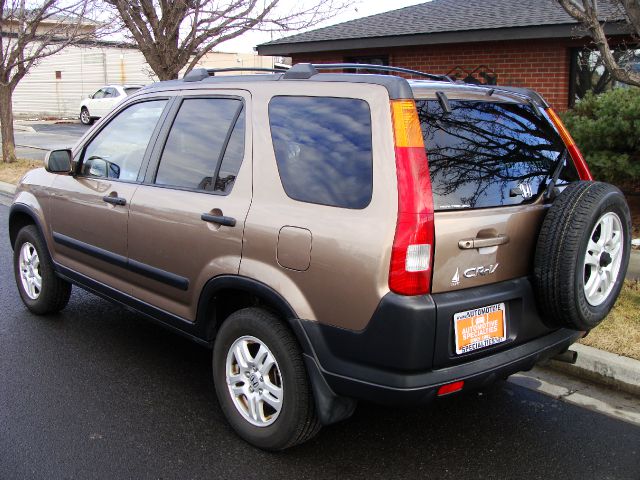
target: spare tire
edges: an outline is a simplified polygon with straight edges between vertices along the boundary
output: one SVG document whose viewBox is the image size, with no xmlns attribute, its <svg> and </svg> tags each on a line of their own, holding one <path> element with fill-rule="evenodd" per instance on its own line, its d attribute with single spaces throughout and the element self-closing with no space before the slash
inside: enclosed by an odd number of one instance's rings
<svg viewBox="0 0 640 480">
<path fill-rule="evenodd" d="M 582 181 L 569 184 L 555 200 L 544 219 L 536 249 L 534 263 L 534 287 L 544 322 L 551 327 L 565 327 L 588 332 L 600 323 L 612 308 L 621 290 L 629 262 L 631 222 L 629 208 L 621 191 L 612 185 L 599 182 Z"/>
</svg>

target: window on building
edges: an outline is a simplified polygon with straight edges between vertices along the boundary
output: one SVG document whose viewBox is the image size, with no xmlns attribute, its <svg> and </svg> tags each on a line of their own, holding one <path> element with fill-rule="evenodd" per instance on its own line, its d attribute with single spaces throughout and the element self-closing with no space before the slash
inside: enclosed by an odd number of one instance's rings
<svg viewBox="0 0 640 480">
<path fill-rule="evenodd" d="M 389 57 L 386 55 L 373 55 L 371 56 L 357 56 L 345 57 L 345 62 L 350 63 L 365 64 L 374 65 L 389 66 Z M 377 70 L 359 69 L 345 69 L 345 73 L 381 73 Z"/>
<path fill-rule="evenodd" d="M 574 106 L 575 102 L 581 99 L 590 91 L 596 94 L 602 93 L 620 87 L 627 87 L 623 83 L 615 81 L 605 68 L 598 50 L 587 48 L 581 48 L 572 50 L 571 61 L 570 106 Z M 640 72 L 640 48 L 624 48 L 620 47 L 613 50 L 613 56 L 620 65 Z"/>
<path fill-rule="evenodd" d="M 269 117 L 273 144 L 280 176 L 286 194 L 292 199 L 310 203 L 356 209 L 365 208 L 371 201 L 373 180 L 371 115 L 368 103 L 360 99 L 342 98 L 280 96 L 272 99 L 269 105 Z"/>
</svg>

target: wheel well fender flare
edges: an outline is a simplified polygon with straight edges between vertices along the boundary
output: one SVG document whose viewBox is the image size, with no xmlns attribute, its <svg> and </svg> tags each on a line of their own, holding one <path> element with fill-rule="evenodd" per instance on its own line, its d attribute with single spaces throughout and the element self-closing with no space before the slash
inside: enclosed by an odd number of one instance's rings
<svg viewBox="0 0 640 480">
<path fill-rule="evenodd" d="M 211 301 L 217 293 L 223 290 L 233 290 L 242 292 L 256 296 L 272 307 L 282 317 L 288 321 L 291 326 L 293 320 L 297 319 L 297 315 L 295 311 L 283 296 L 278 292 L 269 286 L 261 282 L 251 278 L 240 275 L 221 275 L 210 279 L 203 288 L 198 302 L 196 322 L 204 328 L 213 318 L 214 302 Z"/>
<path fill-rule="evenodd" d="M 13 249 L 16 238 L 21 227 L 29 223 L 33 223 L 38 230 L 48 248 L 49 248 L 41 221 L 37 214 L 33 210 L 33 209 L 26 205 L 21 203 L 15 203 L 10 207 L 9 218 L 9 235 L 11 247 Z M 28 218 L 27 222 L 24 221 Z"/>
</svg>

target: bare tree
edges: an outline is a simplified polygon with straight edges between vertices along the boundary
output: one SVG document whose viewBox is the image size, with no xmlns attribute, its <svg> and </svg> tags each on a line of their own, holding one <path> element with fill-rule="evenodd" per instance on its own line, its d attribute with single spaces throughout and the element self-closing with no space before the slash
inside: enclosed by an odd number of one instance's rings
<svg viewBox="0 0 640 480">
<path fill-rule="evenodd" d="M 302 29 L 332 17 L 348 4 L 344 0 L 309 0 L 297 3 L 295 8 L 283 11 L 280 0 L 104 0 L 116 9 L 124 26 L 140 49 L 149 65 L 160 80 L 176 79 L 183 68 L 190 71 L 203 56 L 214 49 L 218 44 L 237 37 L 252 29 L 272 31 L 292 31 Z"/>
<path fill-rule="evenodd" d="M 82 38 L 92 34 L 94 28 L 87 28 L 86 17 L 88 0 L 69 1 L 47 0 L 37 2 L 22 0 L 0 0 L 0 118 L 2 141 L 2 155 L 4 163 L 16 161 L 13 119 L 12 98 L 15 87 L 34 65 L 44 58 L 54 54 Z"/>
<path fill-rule="evenodd" d="M 567 13 L 583 25 L 589 32 L 600 53 L 604 66 L 615 80 L 632 85 L 640 86 L 640 73 L 626 68 L 617 60 L 605 34 L 603 25 L 598 16 L 598 0 L 557 0 Z M 632 35 L 640 37 L 640 0 L 608 0 L 618 5 L 620 10 L 624 15 L 632 30 Z"/>
</svg>

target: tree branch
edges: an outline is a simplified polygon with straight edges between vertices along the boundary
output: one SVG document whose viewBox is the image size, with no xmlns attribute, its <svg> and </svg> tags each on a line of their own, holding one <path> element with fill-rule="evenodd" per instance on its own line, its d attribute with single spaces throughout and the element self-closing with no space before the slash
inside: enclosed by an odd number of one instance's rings
<svg viewBox="0 0 640 480">
<path fill-rule="evenodd" d="M 594 42 L 600 53 L 603 64 L 613 78 L 621 82 L 636 86 L 640 86 L 640 73 L 634 72 L 620 65 L 614 56 L 613 52 L 606 37 L 603 26 L 598 18 L 597 5 L 596 0 L 557 0 L 567 13 L 583 25 L 589 32 Z M 628 19 L 628 22 L 636 32 L 640 31 L 640 23 L 636 23 L 640 17 L 640 3 L 636 0 L 618 0 Z"/>
</svg>

